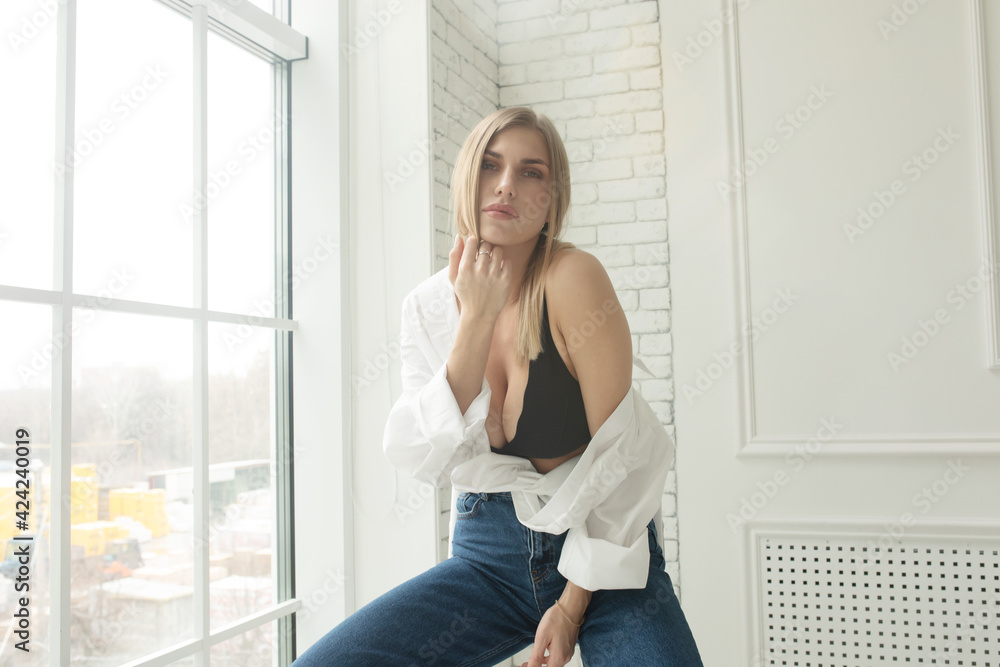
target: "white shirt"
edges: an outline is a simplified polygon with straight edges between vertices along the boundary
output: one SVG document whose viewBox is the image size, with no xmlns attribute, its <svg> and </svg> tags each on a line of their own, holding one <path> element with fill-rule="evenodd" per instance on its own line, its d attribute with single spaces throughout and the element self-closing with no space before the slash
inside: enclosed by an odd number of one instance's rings
<svg viewBox="0 0 1000 667">
<path fill-rule="evenodd" d="M 557 568 L 566 579 L 588 590 L 646 588 L 649 563 L 647 525 L 652 518 L 662 539 L 662 494 L 674 452 L 674 441 L 634 385 L 590 441 L 584 451 L 543 475 L 526 458 L 492 452 L 485 428 L 492 391 L 484 376 L 481 391 L 463 415 L 446 376 L 446 363 L 458 332 L 459 313 L 447 266 L 414 288 L 403 301 L 400 345 L 403 391 L 389 413 L 383 440 L 383 452 L 395 468 L 436 487 L 452 485 L 449 550 L 451 558 L 459 492 L 510 492 L 519 522 L 531 530 L 558 535 L 568 530 Z M 634 362 L 645 370 L 645 366 L 634 356 Z"/>
</svg>

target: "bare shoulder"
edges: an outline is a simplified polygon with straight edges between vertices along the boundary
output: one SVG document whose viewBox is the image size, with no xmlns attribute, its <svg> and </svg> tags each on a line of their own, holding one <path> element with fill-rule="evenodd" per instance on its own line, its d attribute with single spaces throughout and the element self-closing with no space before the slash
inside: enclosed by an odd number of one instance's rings
<svg viewBox="0 0 1000 667">
<path fill-rule="evenodd" d="M 615 306 L 620 308 L 615 290 L 607 271 L 599 259 L 590 253 L 576 248 L 566 248 L 556 254 L 551 263 L 546 278 L 546 292 L 549 297 L 554 315 L 559 321 L 564 322 L 575 319 L 587 308 L 604 308 Z"/>
<path fill-rule="evenodd" d="M 620 403 L 631 387 L 632 377 L 632 341 L 628 322 L 608 273 L 598 258 L 588 252 L 576 249 L 565 249 L 550 266 L 551 273 L 546 278 L 546 290 L 550 300 L 550 317 L 564 342 L 570 361 L 567 366 L 580 385 L 591 435 L 595 434 Z"/>
</svg>

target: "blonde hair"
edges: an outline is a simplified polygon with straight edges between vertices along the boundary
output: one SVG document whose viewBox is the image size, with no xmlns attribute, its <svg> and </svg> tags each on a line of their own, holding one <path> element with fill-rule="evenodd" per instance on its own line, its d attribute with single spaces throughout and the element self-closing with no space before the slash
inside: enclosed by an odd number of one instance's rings
<svg viewBox="0 0 1000 667">
<path fill-rule="evenodd" d="M 521 362 L 535 359 L 541 350 L 541 327 L 545 277 L 553 256 L 562 249 L 575 248 L 574 244 L 559 239 L 570 202 L 570 181 L 569 162 L 564 144 L 555 127 L 549 119 L 527 107 L 513 107 L 498 110 L 483 118 L 472 131 L 459 151 L 452 176 L 452 199 L 457 232 L 467 239 L 471 235 L 477 240 L 481 238 L 479 227 L 480 216 L 479 187 L 481 166 L 486 148 L 496 133 L 513 126 L 527 127 L 539 132 L 548 150 L 550 173 L 548 199 L 547 227 L 529 258 L 523 283 L 517 296 L 518 308 L 515 338 L 515 356 Z"/>
</svg>

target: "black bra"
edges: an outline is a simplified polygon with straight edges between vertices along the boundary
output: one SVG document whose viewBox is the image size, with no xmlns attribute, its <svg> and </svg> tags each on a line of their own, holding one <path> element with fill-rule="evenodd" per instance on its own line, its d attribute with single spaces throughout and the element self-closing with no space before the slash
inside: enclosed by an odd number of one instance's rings
<svg viewBox="0 0 1000 667">
<path fill-rule="evenodd" d="M 580 385 L 567 368 L 554 344 L 550 329 L 546 302 L 543 294 L 542 351 L 529 364 L 529 374 L 524 396 L 522 411 L 518 419 L 515 437 L 501 449 L 490 447 L 494 453 L 531 458 L 556 458 L 568 454 L 590 442 L 591 438 Z"/>
</svg>

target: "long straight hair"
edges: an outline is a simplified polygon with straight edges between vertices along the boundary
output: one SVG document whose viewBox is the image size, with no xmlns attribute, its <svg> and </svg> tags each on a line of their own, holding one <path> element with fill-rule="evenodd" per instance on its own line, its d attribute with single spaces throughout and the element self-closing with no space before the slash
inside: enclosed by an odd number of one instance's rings
<svg viewBox="0 0 1000 667">
<path fill-rule="evenodd" d="M 481 166 L 486 148 L 496 133 L 513 126 L 526 127 L 538 131 L 543 139 L 548 151 L 550 170 L 546 201 L 539 204 L 547 207 L 547 227 L 541 232 L 527 264 L 525 277 L 517 296 L 518 308 L 515 341 L 515 354 L 518 361 L 523 362 L 535 359 L 541 350 L 541 326 L 545 278 L 553 256 L 560 250 L 577 246 L 560 238 L 571 195 L 569 163 L 564 144 L 552 122 L 545 116 L 523 106 L 497 110 L 481 120 L 466 139 L 457 156 L 452 177 L 452 194 L 456 231 L 467 239 L 470 235 L 480 241 L 479 190 Z"/>
</svg>

